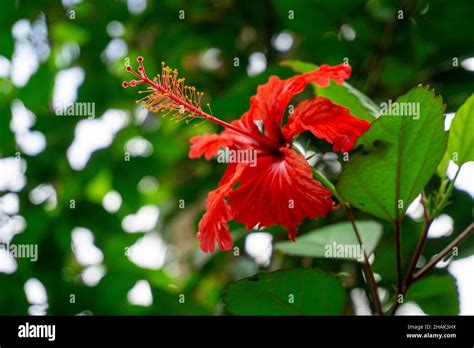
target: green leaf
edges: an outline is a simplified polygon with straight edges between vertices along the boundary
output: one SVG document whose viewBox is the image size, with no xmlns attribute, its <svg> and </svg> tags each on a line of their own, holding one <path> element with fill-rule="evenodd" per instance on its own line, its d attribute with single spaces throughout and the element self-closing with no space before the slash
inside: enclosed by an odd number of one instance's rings
<svg viewBox="0 0 474 348">
<path fill-rule="evenodd" d="M 328 87 L 319 87 L 314 84 L 315 93 L 320 96 L 326 97 L 336 104 L 348 107 L 353 115 L 364 120 L 373 121 L 379 113 L 379 109 L 371 99 L 346 82 L 342 86 L 332 81 Z M 286 61 L 281 64 L 287 66 L 299 73 L 306 73 L 314 70 L 318 68 L 317 65 L 296 61 Z"/>
<path fill-rule="evenodd" d="M 297 256 L 301 256 L 318 257 L 322 258 L 329 257 L 340 258 L 361 261 L 359 245 L 354 231 L 350 222 L 343 222 L 322 227 L 307 233 L 297 238 L 297 242 L 286 241 L 276 243 L 275 248 L 286 254 Z M 369 255 L 373 252 L 382 234 L 382 226 L 376 222 L 372 221 L 358 221 L 356 224 L 364 245 L 365 252 Z M 337 255 L 338 248 L 342 248 L 348 251 L 342 255 Z"/>
<path fill-rule="evenodd" d="M 282 270 L 270 273 L 261 273 L 249 278 L 245 278 L 230 285 L 225 291 L 224 300 L 228 312 L 238 315 L 337 315 L 342 313 L 345 300 L 345 292 L 339 281 L 335 277 L 315 269 L 296 269 L 292 270 Z"/>
<path fill-rule="evenodd" d="M 427 315 L 455 315 L 459 314 L 459 302 L 456 282 L 453 276 L 446 274 L 444 275 L 437 275 L 431 276 L 421 279 L 412 285 L 405 297 L 405 302 L 412 301 L 418 304 Z"/>
<path fill-rule="evenodd" d="M 448 143 L 447 150 L 438 168 L 438 175 L 443 178 L 445 177 L 448 165 L 451 158 L 457 165 L 461 165 L 469 161 L 474 161 L 474 93 L 466 101 L 458 110 L 451 124 Z"/>
<path fill-rule="evenodd" d="M 354 116 L 365 120 L 372 121 L 376 118 L 379 113 L 379 108 L 372 101 L 372 100 L 347 82 L 342 85 L 337 84 L 332 80 L 328 87 L 321 87 L 315 86 L 316 94 L 320 96 L 326 97 L 335 103 L 349 108 Z"/>
<path fill-rule="evenodd" d="M 394 116 L 395 108 L 391 116 L 385 115 L 374 121 L 368 131 L 360 138 L 356 144 L 358 151 L 352 154 L 343 171 L 336 186 L 337 190 L 342 197 L 356 207 L 375 216 L 393 221 L 399 216 L 403 216 L 407 208 L 428 182 L 435 170 L 445 151 L 447 143 L 447 134 L 444 130 L 444 123 L 443 114 L 445 107 L 441 97 L 436 97 L 434 93 L 427 88 L 419 86 L 413 89 L 403 96 L 391 105 L 406 106 L 411 106 L 412 110 L 406 109 L 408 115 L 402 116 Z"/>
</svg>

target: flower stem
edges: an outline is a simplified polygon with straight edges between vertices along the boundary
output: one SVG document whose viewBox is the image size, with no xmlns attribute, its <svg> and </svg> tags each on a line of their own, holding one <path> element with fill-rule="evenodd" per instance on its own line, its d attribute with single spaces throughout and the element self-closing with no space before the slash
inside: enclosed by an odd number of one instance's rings
<svg viewBox="0 0 474 348">
<path fill-rule="evenodd" d="M 322 174 L 315 169 L 313 169 L 314 176 L 326 187 L 341 204 L 346 202 L 339 196 L 333 184 Z"/>
<path fill-rule="evenodd" d="M 333 184 L 323 175 L 316 170 L 312 169 L 315 176 L 324 186 L 330 190 L 333 195 L 343 207 L 348 218 L 352 226 L 359 244 L 362 246 L 363 242 L 360 234 L 357 227 L 350 205 L 345 201 L 340 196 L 337 192 Z M 375 309 L 375 312 L 379 315 L 383 315 L 383 311 L 380 300 L 378 294 L 377 285 L 375 280 L 374 273 L 371 266 L 364 248 L 362 248 L 363 252 L 364 259 L 362 263 L 366 281 L 369 286 L 373 305 Z"/>
</svg>

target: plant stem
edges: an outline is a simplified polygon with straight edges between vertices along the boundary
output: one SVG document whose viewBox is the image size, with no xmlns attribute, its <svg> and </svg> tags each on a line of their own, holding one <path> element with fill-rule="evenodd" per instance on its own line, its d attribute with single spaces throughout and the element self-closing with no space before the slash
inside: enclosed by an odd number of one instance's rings
<svg viewBox="0 0 474 348">
<path fill-rule="evenodd" d="M 362 263 L 366 279 L 370 288 L 372 300 L 377 314 L 379 315 L 383 315 L 383 311 L 378 294 L 377 285 L 375 280 L 374 273 L 371 266 L 364 248 L 363 249 L 363 253 L 364 259 Z M 351 223 L 357 239 L 359 244 L 363 247 L 363 242 L 357 227 L 349 204 L 344 202 L 343 205 L 347 215 Z"/>
<path fill-rule="evenodd" d="M 429 271 L 440 261 L 446 257 L 452 250 L 455 247 L 468 237 L 468 236 L 474 232 L 474 223 L 472 223 L 450 243 L 439 253 L 426 264 L 422 269 L 415 273 L 411 279 L 410 284 L 419 279 Z"/>
<path fill-rule="evenodd" d="M 413 275 L 412 273 L 407 276 L 401 295 L 405 295 L 408 290 L 412 284 L 418 280 L 431 270 L 436 264 L 447 256 L 452 251 L 454 247 L 458 245 L 470 235 L 474 230 L 474 224 L 471 224 L 462 232 L 450 243 L 433 258 L 420 270 Z M 392 315 L 394 315 L 400 304 L 397 300 L 392 309 Z"/>
<path fill-rule="evenodd" d="M 474 224 L 471 224 L 450 243 L 439 253 L 427 263 L 424 267 L 409 278 L 407 278 L 402 294 L 403 295 L 407 292 L 411 285 L 422 277 L 436 265 L 440 261 L 444 258 L 451 252 L 454 247 L 458 245 L 470 235 L 474 232 Z M 396 301 L 392 310 L 391 314 L 394 315 L 400 304 L 398 301 Z"/>
<path fill-rule="evenodd" d="M 444 192 L 440 203 L 437 204 L 430 218 L 423 195 L 422 197 L 422 201 L 424 212 L 424 225 L 413 256 L 410 263 L 407 273 L 400 292 L 398 285 L 398 295 L 404 296 L 413 282 L 421 278 L 425 274 L 450 252 L 452 248 L 464 240 L 469 234 L 469 228 L 473 229 L 471 225 L 454 240 L 439 254 L 434 258 L 417 273 L 413 274 L 427 238 L 428 232 L 432 222 L 441 212 L 444 208 L 454 188 L 455 181 L 460 171 L 461 166 L 458 166 L 457 170 L 453 178 L 450 182 L 448 188 Z M 400 304 L 397 299 L 393 307 L 391 314 L 394 315 Z M 397 280 L 397 286 L 398 284 L 398 278 Z"/>
<path fill-rule="evenodd" d="M 401 241 L 400 220 L 398 216 L 394 222 L 395 237 L 396 251 L 396 258 L 397 280 L 397 292 L 398 294 L 402 294 L 402 286 L 401 255 Z"/>
<path fill-rule="evenodd" d="M 447 201 L 451 195 L 454 185 L 456 179 L 460 171 L 461 166 L 458 166 L 457 170 L 447 189 L 443 194 L 441 202 L 437 204 L 431 218 L 429 215 L 425 200 L 425 197 L 422 191 L 422 197 L 421 201 L 423 205 L 423 210 L 424 224 L 423 229 L 414 254 L 411 261 L 407 274 L 405 278 L 403 288 L 403 290 L 405 293 L 409 285 L 413 280 L 413 273 L 416 267 L 417 262 L 421 254 L 423 248 L 426 241 L 429 228 L 434 218 L 436 218 L 445 206 Z"/>
<path fill-rule="evenodd" d="M 407 284 L 410 282 L 422 251 L 424 247 L 427 237 L 429 228 L 433 220 L 430 218 L 426 204 L 424 194 L 422 193 L 421 201 L 423 206 L 424 225 L 414 253 L 411 260 L 408 270 L 403 283 L 402 290 L 403 294 L 407 289 Z"/>
<path fill-rule="evenodd" d="M 333 195 L 339 202 L 343 207 L 350 222 L 352 226 L 359 244 L 363 247 L 363 242 L 357 227 L 355 221 L 350 205 L 341 198 L 338 194 L 333 184 L 325 177 L 320 173 L 317 170 L 313 169 L 314 175 L 324 186 L 330 190 Z M 378 294 L 377 287 L 373 271 L 364 248 L 363 249 L 363 253 L 364 259 L 362 262 L 365 278 L 369 286 L 370 291 L 373 305 L 376 313 L 379 315 L 383 315 L 383 311 Z"/>
</svg>

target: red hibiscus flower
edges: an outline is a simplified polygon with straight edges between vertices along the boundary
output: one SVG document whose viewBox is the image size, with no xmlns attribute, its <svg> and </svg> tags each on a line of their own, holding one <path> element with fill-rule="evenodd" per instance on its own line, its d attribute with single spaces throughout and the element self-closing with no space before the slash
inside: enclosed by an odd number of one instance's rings
<svg viewBox="0 0 474 348">
<path fill-rule="evenodd" d="M 180 95 L 180 86 L 173 85 L 172 81 L 178 81 L 169 68 L 164 67 L 162 74 L 152 81 L 145 74 L 140 58 L 139 74 L 129 68 L 139 79 L 123 85 L 149 84 L 150 95 L 143 100 L 144 105 L 153 111 L 164 110 L 186 110 L 186 117 L 200 117 L 224 126 L 225 130 L 219 134 L 206 134 L 191 138 L 190 159 L 204 156 L 208 160 L 217 155 L 222 148 L 238 151 L 253 151 L 256 155 L 256 166 L 248 162 L 230 163 L 216 190 L 209 192 L 206 203 L 206 211 L 199 224 L 198 237 L 202 251 L 209 252 L 214 250 L 216 241 L 222 251 L 230 249 L 233 244 L 227 221 L 234 220 L 243 224 L 250 230 L 256 227 L 282 225 L 288 229 L 289 238 L 294 241 L 297 233 L 297 228 L 303 219 L 325 216 L 336 207 L 331 198 L 331 192 L 313 177 L 311 168 L 303 156 L 291 148 L 292 141 L 302 132 L 309 131 L 315 136 L 333 144 L 333 150 L 346 152 L 352 149 L 358 137 L 368 129 L 370 122 L 354 117 L 347 108 L 335 104 L 325 97 L 317 97 L 300 102 L 289 115 L 287 123 L 282 126 L 282 120 L 290 100 L 312 82 L 321 87 L 327 87 L 331 79 L 340 84 L 350 76 L 350 65 L 323 66 L 312 72 L 282 80 L 273 75 L 266 84 L 258 87 L 257 94 L 250 99 L 250 110 L 239 119 L 229 124 L 203 112 L 199 106 L 199 93 L 190 99 Z M 193 88 L 183 87 L 184 94 L 188 90 Z M 185 117 L 178 112 L 174 117 Z"/>
</svg>

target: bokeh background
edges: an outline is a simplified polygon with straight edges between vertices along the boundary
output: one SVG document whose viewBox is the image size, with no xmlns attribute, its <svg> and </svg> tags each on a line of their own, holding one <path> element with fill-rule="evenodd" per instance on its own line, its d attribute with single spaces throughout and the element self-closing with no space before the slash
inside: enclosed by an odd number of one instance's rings
<svg viewBox="0 0 474 348">
<path fill-rule="evenodd" d="M 367 302 L 358 277 L 358 265 L 348 262 L 291 258 L 274 251 L 272 243 L 286 238 L 286 232 L 278 227 L 247 233 L 236 223 L 231 225 L 236 244 L 242 252 L 237 258 L 232 252 L 201 253 L 195 238 L 198 222 L 203 213 L 206 194 L 215 187 L 225 167 L 215 162 L 187 159 L 189 137 L 218 129 L 211 124 L 189 125 L 165 121 L 136 105 L 137 89 L 122 89 L 121 82 L 131 78 L 123 71 L 128 58 L 133 66 L 138 55 L 143 55 L 148 74 L 158 73 L 163 61 L 179 70 L 184 77 L 205 94 L 205 103 L 210 102 L 213 114 L 229 121 L 245 112 L 258 84 L 264 83 L 270 75 L 291 76 L 294 72 L 279 63 L 289 59 L 321 64 L 339 64 L 346 58 L 354 69 L 350 83 L 379 103 L 395 98 L 421 83 L 431 85 L 447 104 L 446 128 L 460 104 L 474 91 L 474 39 L 472 35 L 472 1 L 406 1 L 358 0 L 304 1 L 282 0 L 248 1 L 226 0 L 200 1 L 145 0 L 99 1 L 28 1 L 15 0 L 2 2 L 0 29 L 0 244 L 38 244 L 39 256 L 37 263 L 0 253 L 0 314 L 223 314 L 222 292 L 227 284 L 260 271 L 309 265 L 355 276 L 348 288 L 356 307 L 348 309 L 348 314 L 368 314 Z M 442 289 L 426 296 L 436 314 L 474 314 L 473 296 L 474 245 L 470 239 L 457 259 L 436 270 L 451 275 L 457 287 Z M 472 221 L 473 165 L 465 165 L 458 179 L 452 203 L 432 226 L 424 255 L 428 258 L 451 240 Z M 391 229 L 386 223 L 374 265 L 385 302 L 392 297 L 395 266 Z M 402 231 L 405 256 L 414 248 L 421 218 L 420 203 L 413 203 Z M 94 103 L 95 117 L 55 116 L 55 105 L 76 102 Z M 325 219 L 304 222 L 300 233 L 345 219 L 340 211 Z M 414 302 L 403 305 L 399 313 L 423 314 L 423 309 Z M 318 157 L 319 168 L 338 168 Z M 331 151 L 318 142 L 312 151 Z M 178 302 L 180 293 L 186 296 L 185 304 Z M 434 177 L 431 184 L 435 188 L 440 179 Z M 368 217 L 357 211 L 359 218 Z"/>
</svg>

